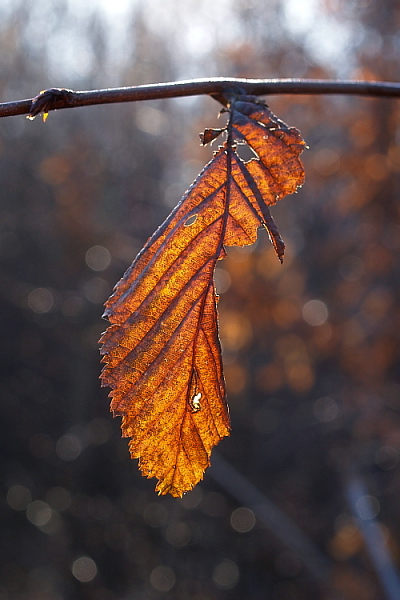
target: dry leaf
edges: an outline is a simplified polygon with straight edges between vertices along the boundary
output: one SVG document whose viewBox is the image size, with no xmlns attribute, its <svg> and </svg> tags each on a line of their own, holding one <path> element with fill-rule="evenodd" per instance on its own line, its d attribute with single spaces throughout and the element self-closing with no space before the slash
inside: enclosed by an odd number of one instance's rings
<svg viewBox="0 0 400 600">
<path fill-rule="evenodd" d="M 284 253 L 284 246 L 267 207 L 303 183 L 304 173 L 299 157 L 305 145 L 298 131 L 285 125 L 257 97 L 241 96 L 230 101 L 227 138 L 166 220 L 151 237 L 118 284 L 106 305 L 105 313 L 111 324 L 101 338 L 103 361 L 102 384 L 111 387 L 111 409 L 115 415 L 122 415 L 122 435 L 131 438 L 129 447 L 132 458 L 138 458 L 143 475 L 158 478 L 156 492 L 180 496 L 195 486 L 210 463 L 211 450 L 230 431 L 217 322 L 217 300 L 213 279 L 216 262 L 225 256 L 225 246 L 251 244 L 256 241 L 258 226 L 265 226 L 281 261 Z M 236 152 L 236 143 L 247 143 L 257 156 L 245 163 Z M 213 141 L 222 130 L 206 130 L 203 139 L 205 143 Z"/>
</svg>

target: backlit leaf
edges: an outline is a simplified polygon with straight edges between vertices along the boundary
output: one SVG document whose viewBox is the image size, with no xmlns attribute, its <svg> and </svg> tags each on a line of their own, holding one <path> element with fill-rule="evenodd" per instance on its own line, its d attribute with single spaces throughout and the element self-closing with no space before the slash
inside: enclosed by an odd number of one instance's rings
<svg viewBox="0 0 400 600">
<path fill-rule="evenodd" d="M 211 450 L 230 430 L 217 321 L 217 299 L 213 278 L 216 261 L 225 257 L 225 246 L 254 244 L 260 225 L 268 231 L 278 257 L 283 258 L 284 246 L 268 207 L 303 183 L 304 173 L 299 156 L 305 145 L 298 131 L 285 125 L 257 97 L 241 96 L 230 100 L 226 139 L 169 216 L 148 241 L 118 284 L 106 305 L 105 315 L 111 323 L 101 339 L 103 359 L 102 384 L 111 387 L 111 410 L 122 417 L 122 434 L 131 439 L 129 445 L 131 456 L 138 459 L 143 475 L 159 479 L 155 491 L 180 496 L 195 486 L 210 463 Z M 236 144 L 248 143 L 256 158 L 245 163 L 238 154 Z M 205 144 L 212 141 L 226 130 L 207 130 L 202 138 Z"/>
</svg>

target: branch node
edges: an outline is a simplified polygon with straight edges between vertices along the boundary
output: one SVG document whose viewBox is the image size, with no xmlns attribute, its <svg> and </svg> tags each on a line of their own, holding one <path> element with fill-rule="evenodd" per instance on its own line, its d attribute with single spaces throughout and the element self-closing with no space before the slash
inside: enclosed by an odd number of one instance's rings
<svg viewBox="0 0 400 600">
<path fill-rule="evenodd" d="M 225 88 L 222 92 L 213 93 L 211 96 L 225 107 L 228 107 L 234 97 L 245 95 L 248 93 L 245 87 L 239 85 L 231 86 Z"/>
<path fill-rule="evenodd" d="M 74 93 L 72 90 L 64 88 L 51 88 L 40 92 L 34 99 L 33 97 L 29 115 L 26 117 L 32 121 L 37 115 L 42 114 L 43 121 L 46 121 L 49 111 L 61 108 L 67 108 L 71 105 L 70 101 Z"/>
</svg>

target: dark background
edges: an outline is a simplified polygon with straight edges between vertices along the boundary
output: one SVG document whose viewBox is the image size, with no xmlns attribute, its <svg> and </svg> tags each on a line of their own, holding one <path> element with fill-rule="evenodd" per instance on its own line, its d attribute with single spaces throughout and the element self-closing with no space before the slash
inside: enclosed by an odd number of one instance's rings
<svg viewBox="0 0 400 600">
<path fill-rule="evenodd" d="M 0 600 L 151 600 L 164 599 L 381 600 L 400 561 L 400 518 L 399 245 L 400 110 L 398 100 L 345 97 L 272 96 L 269 107 L 285 122 L 300 129 L 310 149 L 303 153 L 307 179 L 300 193 L 284 199 L 272 212 L 288 247 L 281 267 L 264 232 L 252 248 L 232 249 L 218 268 L 220 327 L 233 430 L 231 437 L 220 444 L 203 482 L 181 500 L 154 494 L 155 481 L 142 478 L 108 409 L 107 391 L 99 386 L 100 367 L 97 341 L 106 324 L 101 318 L 103 303 L 148 236 L 156 229 L 211 155 L 212 149 L 199 147 L 198 133 L 208 126 L 218 126 L 219 104 L 207 97 L 85 108 L 51 113 L 46 123 L 12 116 L 0 122 L 1 392 L 1 523 Z M 184 2 L 151 0 L 128 3 L 29 2 L 21 0 L 0 6 L 0 100 L 4 102 L 35 96 L 41 89 L 57 86 L 90 89 L 206 76 L 340 78 L 398 81 L 400 9 L 396 1 L 360 0 Z M 381 541 L 391 563 L 383 575 L 365 543 L 370 533 L 375 550 Z"/>
</svg>

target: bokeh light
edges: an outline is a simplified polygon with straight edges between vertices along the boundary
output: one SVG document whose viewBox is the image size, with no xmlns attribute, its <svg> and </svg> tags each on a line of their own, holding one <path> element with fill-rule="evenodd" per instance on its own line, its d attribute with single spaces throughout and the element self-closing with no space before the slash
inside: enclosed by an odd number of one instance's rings
<svg viewBox="0 0 400 600">
<path fill-rule="evenodd" d="M 7 502 L 9 506 L 15 510 L 25 510 L 31 502 L 31 494 L 29 489 L 24 486 L 20 485 L 14 485 L 8 490 L 7 495 Z"/>
<path fill-rule="evenodd" d="M 71 568 L 73 574 L 75 578 L 79 581 L 84 583 L 92 581 L 96 577 L 97 573 L 97 567 L 95 562 L 89 557 L 85 556 L 81 556 L 74 561 Z"/>
<path fill-rule="evenodd" d="M 106 269 L 110 265 L 111 259 L 110 253 L 106 247 L 98 245 L 95 245 L 88 249 L 86 253 L 86 264 L 94 271 L 102 271 Z"/>
<path fill-rule="evenodd" d="M 153 569 L 150 576 L 150 581 L 154 589 L 158 591 L 163 593 L 168 592 L 173 588 L 176 580 L 174 572 L 170 567 L 161 565 Z"/>
<path fill-rule="evenodd" d="M 255 525 L 256 520 L 253 512 L 249 509 L 245 507 L 239 507 L 232 512 L 231 517 L 231 524 L 233 528 L 237 531 L 241 533 L 245 533 L 251 531 Z"/>
<path fill-rule="evenodd" d="M 218 588 L 223 589 L 231 589 L 235 587 L 239 579 L 239 570 L 235 562 L 229 559 L 225 559 L 217 565 L 214 569 L 212 577 L 214 581 Z"/>
</svg>

